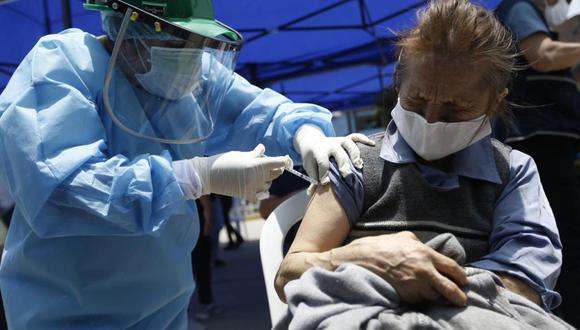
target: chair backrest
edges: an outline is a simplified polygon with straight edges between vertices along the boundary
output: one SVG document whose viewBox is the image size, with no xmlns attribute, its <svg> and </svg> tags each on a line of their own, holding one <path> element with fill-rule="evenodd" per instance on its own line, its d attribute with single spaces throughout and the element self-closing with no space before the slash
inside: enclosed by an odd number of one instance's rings
<svg viewBox="0 0 580 330">
<path fill-rule="evenodd" d="M 260 250 L 261 260 L 272 325 L 273 326 L 284 316 L 287 306 L 278 297 L 274 287 L 274 282 L 276 274 L 284 256 L 283 249 L 284 238 L 292 226 L 303 218 L 310 197 L 306 195 L 306 190 L 302 190 L 280 204 L 268 217 L 262 229 L 260 240 Z"/>
</svg>

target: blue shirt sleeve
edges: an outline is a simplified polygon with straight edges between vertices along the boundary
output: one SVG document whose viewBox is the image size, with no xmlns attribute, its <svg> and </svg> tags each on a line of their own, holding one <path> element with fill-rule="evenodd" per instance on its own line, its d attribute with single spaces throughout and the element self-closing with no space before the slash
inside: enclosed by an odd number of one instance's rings
<svg viewBox="0 0 580 330">
<path fill-rule="evenodd" d="M 512 150 L 510 158 L 510 173 L 509 180 L 496 205 L 493 216 L 493 227 L 489 242 L 490 246 L 490 253 L 478 261 L 471 263 L 470 266 L 508 274 L 520 279 L 536 290 L 540 295 L 545 309 L 551 309 L 557 307 L 561 300 L 560 295 L 553 290 L 560 271 L 562 260 L 561 251 L 562 247 L 554 217 L 542 187 L 535 163 L 532 158 L 516 150 Z"/>
<path fill-rule="evenodd" d="M 511 30 L 515 39 L 521 41 L 536 33 L 544 33 L 550 36 L 550 31 L 543 18 L 542 14 L 530 0 L 512 0 L 510 1 L 506 1 L 499 6 L 496 13 L 502 23 Z"/>
<path fill-rule="evenodd" d="M 336 162 L 332 158 L 329 171 L 330 183 L 334 193 L 347 215 L 348 220 L 351 227 L 357 222 L 363 210 L 364 195 L 363 180 L 362 172 L 354 166 L 351 161 L 350 166 L 352 173 L 346 177 L 342 177 L 338 169 Z"/>
</svg>

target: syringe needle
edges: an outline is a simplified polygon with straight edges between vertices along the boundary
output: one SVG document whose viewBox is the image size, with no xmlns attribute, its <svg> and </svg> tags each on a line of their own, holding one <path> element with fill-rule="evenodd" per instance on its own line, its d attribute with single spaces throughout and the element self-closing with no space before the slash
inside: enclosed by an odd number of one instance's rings
<svg viewBox="0 0 580 330">
<path fill-rule="evenodd" d="M 285 168 L 285 171 L 289 171 L 288 172 L 293 174 L 296 176 L 313 184 L 318 184 L 318 181 L 317 181 L 310 177 L 298 171 L 291 168 Z"/>
</svg>

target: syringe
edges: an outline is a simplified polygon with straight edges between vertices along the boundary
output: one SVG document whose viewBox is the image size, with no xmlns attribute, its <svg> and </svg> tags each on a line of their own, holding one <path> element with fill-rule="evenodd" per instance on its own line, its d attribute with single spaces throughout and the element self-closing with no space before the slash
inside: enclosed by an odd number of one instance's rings
<svg viewBox="0 0 580 330">
<path fill-rule="evenodd" d="M 285 168 L 285 172 L 286 171 L 300 178 L 309 182 L 309 183 L 317 185 L 319 183 L 316 180 L 292 168 Z"/>
<path fill-rule="evenodd" d="M 318 183 L 319 182 L 310 177 L 298 171 L 291 168 L 285 168 L 285 171 L 287 171 L 292 174 L 299 177 L 300 178 L 309 182 L 309 183 L 317 185 Z M 261 191 L 257 193 L 257 199 L 259 200 L 263 200 L 269 197 L 270 195 L 268 190 L 264 190 L 266 191 Z"/>
<path fill-rule="evenodd" d="M 318 181 L 292 168 L 292 162 L 290 158 L 288 157 L 288 163 L 284 170 L 312 184 L 318 185 Z M 257 192 L 257 198 L 258 200 L 262 200 L 268 198 L 270 195 L 268 190 L 263 191 Z"/>
</svg>

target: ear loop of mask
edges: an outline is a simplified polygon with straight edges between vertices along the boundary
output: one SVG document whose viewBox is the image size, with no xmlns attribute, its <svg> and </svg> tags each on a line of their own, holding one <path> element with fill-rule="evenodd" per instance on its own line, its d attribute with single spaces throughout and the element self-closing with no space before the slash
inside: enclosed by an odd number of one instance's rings
<svg viewBox="0 0 580 330">
<path fill-rule="evenodd" d="M 489 123 L 491 127 L 491 120 L 489 115 L 487 114 L 483 114 L 485 115 L 485 119 L 482 122 L 480 126 L 476 132 L 474 134 L 471 140 L 470 141 L 470 145 L 472 142 L 474 138 L 475 140 L 475 138 L 480 131 L 485 126 L 486 122 L 490 122 Z"/>
<path fill-rule="evenodd" d="M 119 56 L 123 62 L 123 64 L 129 68 L 133 74 L 137 73 L 146 72 L 149 70 L 143 60 L 143 57 L 140 52 L 139 47 L 135 39 L 131 39 L 133 43 L 133 48 L 136 52 L 136 56 L 139 60 L 139 64 L 141 65 L 142 69 L 143 70 L 139 70 L 134 67 L 132 63 L 128 60 L 126 55 L 122 52 L 120 52 Z"/>
<path fill-rule="evenodd" d="M 490 121 L 490 120 L 486 113 L 484 119 L 469 141 L 470 142 L 466 145 L 468 146 L 472 144 L 475 138 L 478 134 L 483 128 L 488 121 Z M 490 124 L 491 126 L 491 123 Z"/>
<path fill-rule="evenodd" d="M 394 70 L 395 82 L 394 86 L 397 97 L 398 98 L 399 91 L 399 87 L 398 85 L 400 82 L 400 78 L 399 67 L 401 64 L 403 52 L 403 50 L 402 48 L 398 55 L 396 64 L 394 66 Z"/>
<path fill-rule="evenodd" d="M 143 70 L 138 72 L 146 72 L 148 71 L 148 67 L 144 60 L 144 56 L 141 54 L 141 50 L 150 52 L 150 48 L 143 40 L 139 39 L 133 39 L 134 46 L 137 51 L 138 56 L 143 69 Z M 137 41 L 141 44 L 142 48 L 137 44 Z"/>
<path fill-rule="evenodd" d="M 138 59 L 141 66 L 141 70 L 136 69 L 133 65 L 134 62 L 129 61 L 126 56 L 125 52 L 120 52 L 119 55 L 123 63 L 133 74 L 138 73 L 143 73 L 149 70 L 144 60 L 144 56 L 142 54 L 141 48 L 145 50 L 149 50 L 149 46 L 141 39 L 132 37 L 134 38 L 129 38 L 122 41 L 124 43 L 132 42 L 133 51 Z M 117 40 L 120 33 L 117 30 Z M 139 46 L 138 41 L 140 44 Z"/>
</svg>

